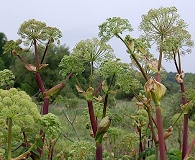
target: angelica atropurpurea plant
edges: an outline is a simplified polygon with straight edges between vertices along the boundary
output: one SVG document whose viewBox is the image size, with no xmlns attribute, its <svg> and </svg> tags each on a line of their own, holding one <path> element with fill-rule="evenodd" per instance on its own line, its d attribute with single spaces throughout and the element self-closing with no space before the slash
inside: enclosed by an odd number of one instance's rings
<svg viewBox="0 0 195 160">
<path fill-rule="evenodd" d="M 66 82 L 62 82 L 53 87 L 49 89 L 45 88 L 43 80 L 42 80 L 40 71 L 49 65 L 44 63 L 44 60 L 47 55 L 48 48 L 51 44 L 55 42 L 60 43 L 59 39 L 63 36 L 60 30 L 54 27 L 47 26 L 45 22 L 37 21 L 34 19 L 33 19 L 23 22 L 19 28 L 18 33 L 19 37 L 21 38 L 15 41 L 11 40 L 6 43 L 4 47 L 4 52 L 6 53 L 10 53 L 19 58 L 19 59 L 24 65 L 26 69 L 30 72 L 35 75 L 35 79 L 42 94 L 43 100 L 43 104 L 41 113 L 44 114 L 42 115 L 48 114 L 49 110 L 50 97 L 53 96 L 57 95 L 64 87 Z M 32 60 L 34 60 L 34 64 L 30 64 L 28 61 L 27 63 L 21 55 L 31 51 L 34 52 L 33 57 L 32 55 Z M 44 50 L 42 54 L 38 47 L 44 48 Z M 42 149 L 40 147 L 40 155 Z M 44 144 L 44 139 L 43 142 Z"/>
<path fill-rule="evenodd" d="M 21 38 L 15 41 L 11 40 L 6 43 L 4 47 L 4 53 L 11 53 L 19 58 L 24 65 L 27 70 L 35 74 L 36 80 L 40 90 L 43 96 L 44 102 L 42 109 L 42 114 L 47 114 L 49 110 L 49 99 L 51 95 L 56 94 L 56 92 L 58 92 L 64 87 L 64 83 L 61 83 L 52 88 L 47 90 L 45 87 L 41 77 L 40 70 L 44 68 L 50 64 L 44 64 L 44 60 L 49 46 L 56 41 L 58 45 L 60 43 L 59 39 L 63 36 L 60 30 L 54 27 L 47 26 L 46 23 L 39 21 L 34 20 L 36 19 L 32 19 L 22 23 L 18 31 L 18 34 Z M 34 51 L 34 57 L 31 58 L 35 61 L 34 64 L 30 64 L 23 59 L 22 57 L 22 53 L 26 53 L 30 51 Z M 44 52 L 42 53 L 38 50 L 38 46 L 44 48 Z M 27 47 L 23 49 L 22 46 L 23 46 Z"/>
<path fill-rule="evenodd" d="M 73 53 L 68 56 L 64 56 L 64 57 L 60 63 L 61 70 L 60 73 L 66 77 L 70 73 L 72 73 L 76 79 L 77 82 L 76 87 L 77 91 L 84 97 L 87 102 L 89 115 L 90 120 L 93 134 L 92 134 L 95 139 L 96 143 L 96 159 L 101 160 L 102 158 L 102 143 L 104 134 L 106 133 L 110 125 L 110 118 L 107 114 L 108 98 L 110 94 L 115 94 L 120 87 L 127 88 L 131 86 L 119 85 L 125 80 L 121 77 L 127 77 L 132 79 L 132 82 L 137 82 L 137 83 L 132 83 L 133 87 L 137 85 L 138 82 L 129 74 L 126 74 L 129 69 L 128 65 L 123 63 L 118 59 L 116 59 L 112 52 L 113 52 L 112 48 L 104 42 L 97 39 L 96 37 L 92 39 L 88 39 L 84 41 L 80 41 L 73 50 Z M 87 88 L 83 88 L 82 83 L 81 85 L 78 78 L 77 80 L 77 75 L 82 73 L 86 69 L 85 65 L 88 64 L 90 71 L 88 76 L 89 84 Z M 99 77 L 100 81 L 98 86 L 95 82 L 95 77 Z M 102 88 L 104 95 L 97 95 Z M 95 112 L 97 111 L 96 106 L 101 107 L 101 111 Z"/>
<path fill-rule="evenodd" d="M 97 38 L 92 38 L 94 39 L 88 39 L 84 41 L 80 41 L 75 47 L 73 50 L 73 53 L 68 56 L 64 56 L 59 65 L 61 69 L 60 73 L 64 76 L 66 77 L 68 74 L 72 73 L 76 79 L 77 83 L 76 88 L 80 94 L 82 94 L 86 101 L 87 101 L 90 120 L 93 133 L 93 136 L 96 137 L 96 133 L 98 129 L 98 124 L 97 119 L 94 112 L 94 100 L 97 101 L 101 101 L 102 98 L 100 96 L 96 96 L 101 87 L 101 83 L 100 81 L 99 87 L 95 86 L 94 86 L 93 81 L 94 83 L 94 75 L 95 65 L 98 67 L 103 61 L 111 59 L 114 57 L 112 48 L 110 46 L 103 42 L 98 40 Z M 85 64 L 88 64 L 90 69 L 89 79 L 89 83 L 88 88 L 83 88 L 82 83 L 81 85 L 77 78 L 77 74 L 81 74 L 85 69 Z M 100 143 L 96 143 L 96 159 L 102 159 L 102 144 Z M 108 121 L 107 126 L 107 130 L 109 127 L 110 121 L 109 117 L 105 120 Z M 94 91 L 94 87 L 98 88 Z"/>
<path fill-rule="evenodd" d="M 0 148 L 1 153 L 0 154 L 1 158 L 11 160 L 11 159 L 18 160 L 26 158 L 30 156 L 33 160 L 40 156 L 37 153 L 36 147 L 40 147 L 40 143 L 42 140 L 43 135 L 50 136 L 60 132 L 61 128 L 61 124 L 55 115 L 51 114 L 41 115 L 37 106 L 32 100 L 31 97 L 26 94 L 26 92 L 17 90 L 16 88 L 11 88 L 7 90 L 0 89 L 0 119 L 1 125 L 0 134 L 1 132 L 0 141 L 1 141 Z M 42 128 L 43 132 L 40 136 L 39 134 L 39 129 Z"/>
<path fill-rule="evenodd" d="M 142 16 L 142 21 L 140 25 L 140 29 L 144 32 L 143 37 L 149 42 L 157 44 L 157 45 L 159 52 L 158 64 L 157 81 L 160 81 L 160 76 L 159 72 L 163 57 L 167 60 L 173 60 L 174 62 L 175 67 L 177 71 L 176 79 L 179 83 L 180 84 L 181 92 L 183 95 L 185 92 L 184 84 L 183 82 L 184 74 L 182 69 L 181 60 L 181 55 L 184 55 L 188 53 L 191 53 L 191 47 L 193 47 L 194 43 L 189 32 L 187 30 L 188 26 L 183 19 L 182 20 L 177 12 L 177 8 L 175 7 L 161 7 L 157 9 L 152 9 L 146 14 Z M 183 136 L 182 147 L 182 160 L 185 157 L 188 149 L 188 113 L 184 114 Z M 182 99 L 182 103 L 183 105 L 187 104 L 187 99 L 183 96 L 180 98 Z"/>
<path fill-rule="evenodd" d="M 143 59 L 148 58 L 147 55 L 147 49 L 145 49 L 149 46 L 144 45 L 148 43 L 143 43 L 142 39 L 137 39 L 133 38 L 129 35 L 126 35 L 124 39 L 122 34 L 126 31 L 130 31 L 131 32 L 133 30 L 130 24 L 127 19 L 122 19 L 118 17 L 114 17 L 112 18 L 108 18 L 106 22 L 102 23 L 99 27 L 100 31 L 99 34 L 100 38 L 104 41 L 109 41 L 112 37 L 116 37 L 120 39 L 124 44 L 127 48 L 127 51 L 130 56 L 130 57 L 134 64 L 136 64 L 137 69 L 141 72 L 146 82 L 144 89 L 145 89 L 146 95 L 151 95 L 146 97 L 146 101 L 144 97 L 140 97 L 135 94 L 135 96 L 139 101 L 143 103 L 147 111 L 150 124 L 150 126 L 153 138 L 156 144 L 156 157 L 158 160 L 158 143 L 160 147 L 161 159 L 165 159 L 164 135 L 163 130 L 161 112 L 160 102 L 162 97 L 165 93 L 166 89 L 164 85 L 158 82 L 152 77 L 149 79 L 146 71 L 143 67 L 138 59 L 138 58 L 142 57 Z M 150 100 L 153 100 L 155 104 L 157 124 L 158 134 L 158 140 L 154 130 L 154 125 L 152 120 Z M 149 66 L 152 70 L 157 69 L 155 63 L 151 63 Z M 150 63 L 150 61 L 147 62 Z"/>
</svg>

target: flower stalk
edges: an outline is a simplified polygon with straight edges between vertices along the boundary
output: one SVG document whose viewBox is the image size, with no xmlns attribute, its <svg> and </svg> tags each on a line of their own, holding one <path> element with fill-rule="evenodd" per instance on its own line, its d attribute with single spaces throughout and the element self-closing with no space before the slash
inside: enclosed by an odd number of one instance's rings
<svg viewBox="0 0 195 160">
<path fill-rule="evenodd" d="M 145 83 L 144 89 L 148 99 L 152 99 L 155 105 L 156 115 L 157 126 L 158 132 L 158 139 L 160 154 L 160 159 L 162 160 L 166 160 L 166 153 L 164 137 L 163 126 L 161 110 L 161 103 L 160 105 L 161 100 L 164 95 L 166 91 L 166 87 L 164 85 L 157 81 L 152 77 Z"/>
<path fill-rule="evenodd" d="M 8 149 L 7 147 L 8 151 L 8 160 L 11 160 L 12 156 L 11 158 L 11 151 L 12 153 L 11 148 L 12 134 L 12 127 L 13 123 L 11 118 L 8 118 Z"/>
</svg>

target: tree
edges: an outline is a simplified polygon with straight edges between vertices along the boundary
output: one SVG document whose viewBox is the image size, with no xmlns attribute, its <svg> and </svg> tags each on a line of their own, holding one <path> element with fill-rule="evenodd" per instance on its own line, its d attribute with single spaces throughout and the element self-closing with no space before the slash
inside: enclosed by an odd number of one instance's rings
<svg viewBox="0 0 195 160">
<path fill-rule="evenodd" d="M 0 70 L 2 70 L 6 68 L 8 69 L 11 63 L 11 59 L 8 55 L 4 54 L 3 55 L 4 49 L 4 45 L 6 44 L 7 40 L 7 38 L 5 34 L 1 32 L 0 33 Z"/>
<path fill-rule="evenodd" d="M 7 41 L 7 38 L 5 34 L 1 32 L 0 33 L 0 53 L 2 56 L 3 52 L 3 47 Z"/>
<path fill-rule="evenodd" d="M 58 63 L 59 65 L 60 61 L 64 55 L 69 55 L 69 51 L 67 46 L 63 45 L 58 46 L 54 44 L 51 44 L 49 48 L 48 47 L 47 55 L 45 58 L 44 62 L 49 65 L 43 70 L 40 70 L 41 75 L 44 82 L 45 88 L 53 88 L 51 87 L 63 80 L 59 73 L 60 68 L 59 70 Z M 34 73 L 30 72 L 28 72 L 22 63 L 21 64 L 19 59 L 16 59 L 15 62 L 14 67 L 11 67 L 11 69 L 15 74 L 16 78 L 16 82 L 15 86 L 18 87 L 19 87 L 24 90 L 30 95 L 34 95 L 38 92 L 39 88 L 38 85 L 34 79 Z M 28 54 L 22 53 L 20 54 L 26 62 L 33 63 L 33 61 L 32 57 L 34 56 L 32 51 L 31 50 Z M 41 47 L 39 47 L 39 51 L 43 53 L 43 48 Z"/>
</svg>

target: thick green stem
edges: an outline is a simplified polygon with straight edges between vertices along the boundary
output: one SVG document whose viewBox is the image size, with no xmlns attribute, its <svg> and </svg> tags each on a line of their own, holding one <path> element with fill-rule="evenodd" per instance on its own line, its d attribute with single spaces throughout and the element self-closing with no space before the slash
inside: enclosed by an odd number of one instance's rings
<svg viewBox="0 0 195 160">
<path fill-rule="evenodd" d="M 160 106 L 156 106 L 156 119 L 157 123 L 158 135 L 159 140 L 158 141 L 159 143 L 160 157 L 161 160 L 166 160 L 166 153 L 165 144 L 164 137 L 163 124 L 162 119 L 161 110 Z"/>
<path fill-rule="evenodd" d="M 11 148 L 12 134 L 12 119 L 10 118 L 8 118 L 8 160 L 11 160 Z"/>
</svg>

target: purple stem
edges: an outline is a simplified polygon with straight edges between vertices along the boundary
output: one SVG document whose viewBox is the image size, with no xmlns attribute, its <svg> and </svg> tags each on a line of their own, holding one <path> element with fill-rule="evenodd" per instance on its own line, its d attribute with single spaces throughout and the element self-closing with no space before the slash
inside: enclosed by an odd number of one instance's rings
<svg viewBox="0 0 195 160">
<path fill-rule="evenodd" d="M 91 124 L 94 136 L 94 137 L 96 136 L 97 126 L 97 120 L 94 113 L 93 105 L 92 101 L 88 101 L 88 109 L 90 117 Z M 96 160 L 102 160 L 102 154 L 103 150 L 102 147 L 102 143 L 96 143 Z"/>
<path fill-rule="evenodd" d="M 96 143 L 96 160 L 102 160 L 102 156 L 103 158 L 102 154 L 103 152 L 102 143 Z"/>
<path fill-rule="evenodd" d="M 97 88 L 94 93 L 94 96 L 97 94 L 102 87 L 102 80 Z"/>
<path fill-rule="evenodd" d="M 49 43 L 50 45 L 50 40 L 48 40 L 44 53 L 41 60 L 41 65 L 43 62 L 48 49 Z"/>
<path fill-rule="evenodd" d="M 137 126 L 137 130 L 139 134 L 139 142 L 140 140 L 139 145 L 139 155 L 142 151 L 143 153 L 143 147 L 142 138 L 141 131 L 141 127 Z"/>
<path fill-rule="evenodd" d="M 94 136 L 96 135 L 97 127 L 97 122 L 95 117 L 93 105 L 92 101 L 87 101 L 88 105 L 88 109 L 90 117 L 91 124 Z"/>
<path fill-rule="evenodd" d="M 188 114 L 184 114 L 184 119 L 183 134 L 183 138 L 182 153 L 182 158 L 183 160 L 187 152 L 188 148 L 188 117 L 189 119 Z M 184 83 L 180 83 L 180 86 L 182 94 L 184 94 L 185 90 L 184 85 Z M 182 95 L 182 104 L 186 104 L 187 102 L 186 98 Z"/>
<path fill-rule="evenodd" d="M 156 119 L 157 123 L 158 135 L 159 141 L 157 142 L 159 142 L 160 158 L 162 160 L 166 160 L 166 155 L 165 144 L 164 137 L 163 126 L 162 117 L 161 110 L 160 106 L 156 106 Z"/>
<path fill-rule="evenodd" d="M 103 112 L 102 119 L 106 116 L 106 112 L 108 100 L 108 94 L 106 94 L 104 102 Z"/>
<path fill-rule="evenodd" d="M 187 159 L 188 156 L 193 148 L 193 147 L 195 144 L 195 137 L 189 147 L 189 149 L 188 149 L 186 154 L 184 158 L 184 160 Z"/>
</svg>

